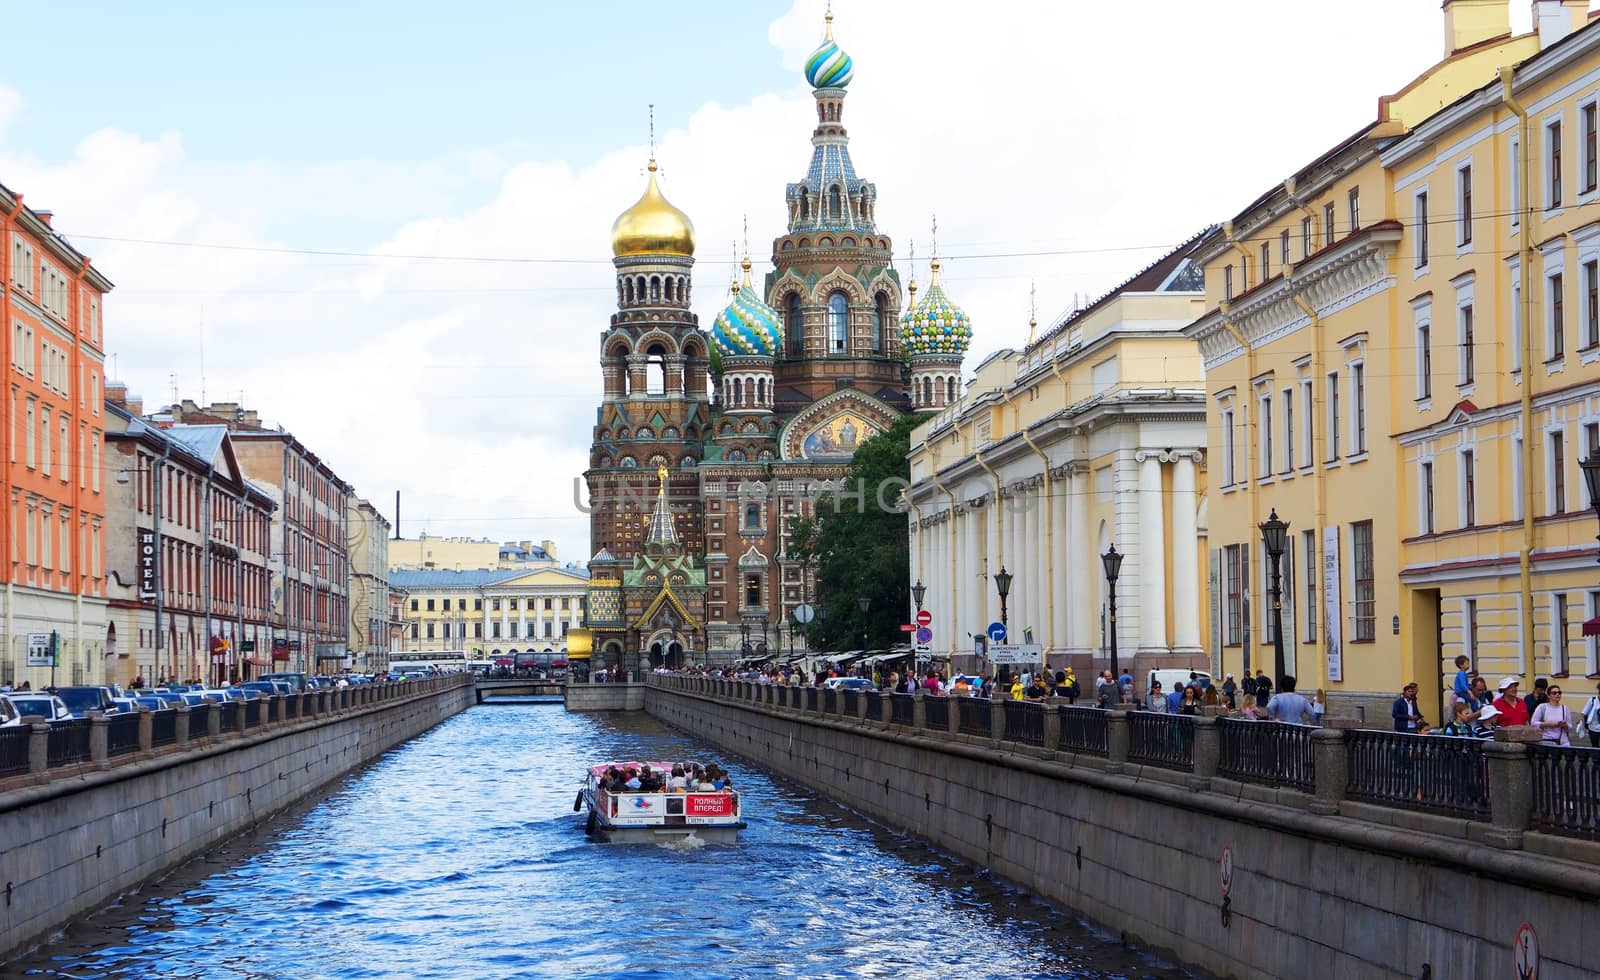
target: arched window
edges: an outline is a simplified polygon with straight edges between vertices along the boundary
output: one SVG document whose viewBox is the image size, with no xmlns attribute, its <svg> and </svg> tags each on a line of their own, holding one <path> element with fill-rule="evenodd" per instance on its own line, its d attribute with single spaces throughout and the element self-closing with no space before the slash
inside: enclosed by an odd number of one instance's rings
<svg viewBox="0 0 1600 980">
<path fill-rule="evenodd" d="M 660 279 L 657 275 L 650 278 L 650 299 L 653 301 L 660 301 Z"/>
<path fill-rule="evenodd" d="M 947 380 L 947 403 L 954 404 L 957 398 L 957 379 L 952 377 Z"/>
<path fill-rule="evenodd" d="M 678 289 L 677 294 L 679 302 L 688 303 L 688 281 L 686 277 L 679 277 L 678 282 Z"/>
<path fill-rule="evenodd" d="M 673 277 L 667 277 L 664 282 L 664 290 L 663 297 L 668 301 L 672 301 L 674 297 L 675 282 Z"/>
<path fill-rule="evenodd" d="M 810 218 L 810 205 L 809 194 L 807 188 L 801 187 L 798 200 L 799 208 L 799 216 L 802 221 Z"/>
<path fill-rule="evenodd" d="M 636 278 L 636 302 L 641 304 L 645 302 L 647 294 L 646 289 L 646 281 L 645 277 L 641 275 Z"/>
<path fill-rule="evenodd" d="M 885 349 L 886 335 L 886 325 L 888 318 L 888 300 L 886 294 L 879 292 L 876 297 L 872 338 L 872 351 L 881 353 Z"/>
<path fill-rule="evenodd" d="M 791 293 L 788 298 L 785 316 L 785 331 L 788 343 L 789 354 L 794 357 L 800 357 L 803 353 L 803 320 L 801 311 L 800 296 L 796 293 Z"/>
<path fill-rule="evenodd" d="M 755 530 L 761 528 L 760 510 L 760 506 L 754 503 L 745 505 L 744 514 L 744 529 L 749 530 Z"/>
<path fill-rule="evenodd" d="M 665 360 L 666 351 L 659 343 L 651 346 L 647 352 L 646 395 L 664 395 L 666 391 Z"/>
<path fill-rule="evenodd" d="M 758 378 L 756 381 L 756 401 L 755 403 L 757 407 L 765 407 L 767 400 L 767 396 L 766 383 L 764 378 Z"/>
<path fill-rule="evenodd" d="M 835 292 L 828 299 L 828 330 L 829 342 L 828 349 L 830 354 L 843 354 L 847 352 L 848 325 L 848 310 L 846 296 L 841 292 Z"/>
<path fill-rule="evenodd" d="M 836 220 L 842 219 L 843 215 L 840 188 L 835 184 L 830 190 L 829 197 L 829 218 Z"/>
<path fill-rule="evenodd" d="M 733 381 L 733 398 L 732 403 L 733 407 L 738 407 L 742 406 L 743 398 L 743 380 L 736 377 Z"/>
</svg>

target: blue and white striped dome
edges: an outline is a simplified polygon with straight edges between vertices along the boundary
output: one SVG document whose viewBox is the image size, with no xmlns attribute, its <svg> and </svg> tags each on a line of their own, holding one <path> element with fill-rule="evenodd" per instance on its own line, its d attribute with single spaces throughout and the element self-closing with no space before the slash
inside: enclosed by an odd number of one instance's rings
<svg viewBox="0 0 1600 980">
<path fill-rule="evenodd" d="M 732 300 L 715 318 L 712 331 L 712 341 L 722 356 L 749 356 L 774 357 L 782 345 L 781 315 L 761 300 L 750 284 L 746 258 L 744 284 L 734 291 Z"/>
<path fill-rule="evenodd" d="M 805 78 L 815 88 L 845 88 L 853 77 L 853 61 L 832 39 L 832 15 L 830 10 L 826 16 L 826 29 L 824 41 L 808 58 L 805 64 Z"/>
</svg>

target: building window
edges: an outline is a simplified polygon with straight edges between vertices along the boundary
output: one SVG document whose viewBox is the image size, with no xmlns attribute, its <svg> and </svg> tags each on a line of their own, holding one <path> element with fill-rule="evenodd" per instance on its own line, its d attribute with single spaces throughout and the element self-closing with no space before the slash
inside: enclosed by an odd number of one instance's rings
<svg viewBox="0 0 1600 980">
<path fill-rule="evenodd" d="M 1260 443 L 1259 447 L 1261 474 L 1263 478 L 1272 477 L 1272 465 L 1274 456 L 1272 399 L 1270 395 L 1264 395 L 1259 398 L 1258 407 L 1258 425 L 1260 429 Z"/>
<path fill-rule="evenodd" d="M 1470 244 L 1473 238 L 1472 166 L 1468 165 L 1459 169 L 1457 173 L 1458 197 L 1458 212 L 1457 216 L 1458 232 L 1458 245 L 1464 246 Z"/>
<path fill-rule="evenodd" d="M 1221 414 L 1221 432 L 1223 440 L 1222 470 L 1223 486 L 1232 486 L 1236 480 L 1236 455 L 1234 413 L 1231 409 L 1224 409 Z"/>
<path fill-rule="evenodd" d="M 1328 395 L 1328 419 L 1327 436 L 1329 461 L 1339 460 L 1341 453 L 1340 441 L 1341 427 L 1339 372 L 1330 372 L 1327 377 Z"/>
<path fill-rule="evenodd" d="M 1302 535 L 1302 552 L 1304 556 L 1304 574 L 1303 579 L 1305 592 L 1304 637 L 1306 643 L 1315 643 L 1317 638 L 1317 619 L 1318 611 L 1316 585 L 1319 574 L 1317 562 L 1317 542 L 1315 530 L 1303 530 Z"/>
<path fill-rule="evenodd" d="M 410 606 L 409 604 L 410 611 L 414 612 L 418 611 L 419 605 L 419 600 L 413 598 L 410 601 Z"/>
<path fill-rule="evenodd" d="M 1566 513 L 1566 494 L 1564 433 L 1560 431 L 1550 433 L 1548 444 L 1549 468 L 1548 478 L 1550 490 L 1549 495 L 1550 514 L 1559 514 Z"/>
<path fill-rule="evenodd" d="M 497 598 L 493 598 L 491 601 L 491 611 L 501 611 L 501 599 Z"/>
<path fill-rule="evenodd" d="M 481 612 L 483 608 L 483 601 L 480 597 L 473 600 L 473 607 L 474 611 Z"/>
<path fill-rule="evenodd" d="M 1304 450 L 1305 467 L 1310 467 L 1315 463 L 1314 443 L 1313 380 L 1308 377 L 1300 381 L 1303 425 L 1304 429 L 1302 443 Z"/>
<path fill-rule="evenodd" d="M 1364 454 L 1367 450 L 1366 399 L 1364 363 L 1351 364 L 1353 408 L 1353 452 L 1358 455 Z"/>
<path fill-rule="evenodd" d="M 1429 237 L 1428 194 L 1424 191 L 1416 194 L 1414 206 L 1415 252 L 1415 267 L 1419 269 L 1427 267 L 1429 263 Z"/>
<path fill-rule="evenodd" d="M 888 322 L 888 300 L 885 294 L 879 293 L 876 298 L 874 310 L 874 322 L 871 343 L 873 353 L 882 352 L 885 348 L 886 326 Z"/>
<path fill-rule="evenodd" d="M 803 319 L 799 295 L 792 292 L 788 298 L 786 306 L 785 328 L 789 352 L 791 356 L 799 357 L 803 352 Z"/>
<path fill-rule="evenodd" d="M 1590 348 L 1600 346 L 1600 262 L 1591 260 L 1581 265 L 1583 297 L 1583 312 L 1585 347 Z"/>
<path fill-rule="evenodd" d="M 413 621 L 409 626 L 409 637 L 414 640 L 418 639 L 419 631 L 419 623 Z"/>
<path fill-rule="evenodd" d="M 1550 359 L 1555 360 L 1564 356 L 1564 277 L 1560 272 L 1547 277 L 1548 287 L 1549 331 Z"/>
<path fill-rule="evenodd" d="M 1473 383 L 1475 377 L 1474 306 L 1469 304 L 1458 308 L 1458 338 L 1460 347 L 1459 372 L 1459 385 L 1468 385 Z"/>
<path fill-rule="evenodd" d="M 436 600 L 432 598 L 426 599 L 426 610 L 430 612 L 435 612 Z"/>
<path fill-rule="evenodd" d="M 1464 608 L 1464 642 L 1466 654 L 1475 665 L 1478 660 L 1479 638 L 1479 629 L 1477 599 L 1465 599 Z"/>
<path fill-rule="evenodd" d="M 757 574 L 748 574 L 745 578 L 745 606 L 751 608 L 762 606 L 761 583 L 761 576 Z"/>
<path fill-rule="evenodd" d="M 1548 168 L 1547 179 L 1547 210 L 1562 207 L 1561 138 L 1561 123 L 1557 121 L 1549 125 L 1546 130 L 1546 139 Z"/>
<path fill-rule="evenodd" d="M 552 609 L 552 599 L 547 597 L 543 601 L 543 606 L 544 610 L 548 611 Z"/>
<path fill-rule="evenodd" d="M 1349 234 L 1354 234 L 1360 227 L 1359 187 L 1351 187 L 1348 193 Z"/>
<path fill-rule="evenodd" d="M 1425 534 L 1433 534 L 1435 530 L 1435 498 L 1434 467 L 1432 461 L 1428 461 L 1420 463 L 1420 483 L 1422 510 L 1420 533 Z"/>
<path fill-rule="evenodd" d="M 1242 642 L 1242 617 L 1243 605 L 1242 584 L 1243 576 L 1242 563 L 1243 547 L 1239 545 L 1230 545 L 1223 548 L 1225 583 L 1225 646 L 1239 646 Z"/>
<path fill-rule="evenodd" d="M 1431 323 L 1425 321 L 1416 325 L 1417 399 L 1425 399 L 1431 397 Z"/>
<path fill-rule="evenodd" d="M 1289 265 L 1291 260 L 1290 247 L 1290 233 L 1287 229 L 1280 232 L 1280 265 L 1285 266 Z"/>
<path fill-rule="evenodd" d="M 1582 141 L 1583 192 L 1587 193 L 1595 190 L 1597 186 L 1597 165 L 1597 126 L 1597 104 L 1592 102 L 1582 107 Z"/>
<path fill-rule="evenodd" d="M 1271 252 L 1270 243 L 1263 242 L 1260 248 L 1260 273 L 1261 281 L 1264 282 L 1270 277 L 1271 259 Z"/>
<path fill-rule="evenodd" d="M 435 623 L 431 621 L 425 624 L 425 638 L 430 640 L 435 639 Z"/>
<path fill-rule="evenodd" d="M 1585 644 L 1587 660 L 1585 673 L 1592 677 L 1600 668 L 1600 636 L 1592 636 L 1587 638 Z M 1590 591 L 1588 595 L 1588 615 L 1592 618 L 1600 615 L 1600 591 Z"/>
<path fill-rule="evenodd" d="M 1282 389 L 1283 415 L 1282 439 L 1283 443 L 1283 457 L 1282 466 L 1285 473 L 1291 472 L 1295 464 L 1295 428 L 1294 405 L 1294 389 L 1291 387 Z"/>
<path fill-rule="evenodd" d="M 1551 674 L 1557 676 L 1566 676 L 1569 671 L 1568 657 L 1569 627 L 1569 611 L 1568 596 L 1564 593 L 1557 593 L 1553 596 L 1554 618 L 1551 647 Z"/>
<path fill-rule="evenodd" d="M 491 639 L 501 639 L 501 623 L 498 621 L 494 621 L 490 623 L 491 629 Z"/>
<path fill-rule="evenodd" d="M 1335 240 L 1335 220 L 1336 208 L 1334 203 L 1330 202 L 1324 206 L 1324 245 L 1331 245 Z"/>
<path fill-rule="evenodd" d="M 1474 450 L 1465 450 L 1460 455 L 1462 486 L 1462 527 L 1469 528 L 1476 526 L 1475 460 Z"/>
<path fill-rule="evenodd" d="M 482 622 L 473 622 L 473 637 L 476 639 L 483 639 L 483 626 Z"/>
<path fill-rule="evenodd" d="M 759 530 L 761 525 L 760 514 L 760 506 L 757 504 L 746 504 L 744 511 L 744 530 Z"/>
<path fill-rule="evenodd" d="M 828 299 L 828 310 L 829 352 L 833 354 L 846 353 L 848 336 L 848 313 L 847 300 L 843 293 L 835 292 Z"/>
<path fill-rule="evenodd" d="M 1302 259 L 1308 258 L 1312 254 L 1313 248 L 1312 232 L 1313 220 L 1310 216 L 1303 218 L 1301 224 L 1301 233 Z"/>
<path fill-rule="evenodd" d="M 1232 300 L 1234 293 L 1234 283 L 1233 272 L 1234 268 L 1232 264 L 1229 264 L 1224 267 L 1224 300 Z"/>
<path fill-rule="evenodd" d="M 1351 526 L 1352 536 L 1354 594 L 1354 642 L 1373 642 L 1375 638 L 1375 586 L 1372 521 L 1353 522 Z"/>
</svg>

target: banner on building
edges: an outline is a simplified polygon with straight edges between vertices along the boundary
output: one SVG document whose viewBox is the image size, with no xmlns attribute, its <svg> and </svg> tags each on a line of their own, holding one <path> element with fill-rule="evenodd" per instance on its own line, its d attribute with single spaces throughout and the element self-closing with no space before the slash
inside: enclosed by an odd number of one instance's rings
<svg viewBox="0 0 1600 980">
<path fill-rule="evenodd" d="M 157 538 L 153 530 L 140 527 L 137 531 L 137 549 L 139 593 L 140 600 L 154 600 L 158 594 L 158 582 L 159 560 Z"/>
<path fill-rule="evenodd" d="M 1327 680 L 1331 682 L 1342 682 L 1342 606 L 1339 543 L 1339 527 L 1334 526 L 1323 529 L 1323 561 L 1324 630 L 1327 664 Z"/>
<path fill-rule="evenodd" d="M 55 645 L 53 632 L 27 633 L 27 665 L 31 667 L 46 667 L 55 666 Z"/>
</svg>

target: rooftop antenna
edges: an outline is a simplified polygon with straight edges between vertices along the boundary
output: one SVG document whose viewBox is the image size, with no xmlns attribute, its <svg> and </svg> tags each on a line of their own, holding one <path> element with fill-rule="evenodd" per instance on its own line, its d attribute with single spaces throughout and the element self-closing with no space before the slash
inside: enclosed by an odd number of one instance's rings
<svg viewBox="0 0 1600 980">
<path fill-rule="evenodd" d="M 1028 344 L 1029 348 L 1033 346 L 1035 342 L 1037 323 L 1036 286 L 1036 280 L 1030 280 L 1030 314 Z"/>
</svg>

